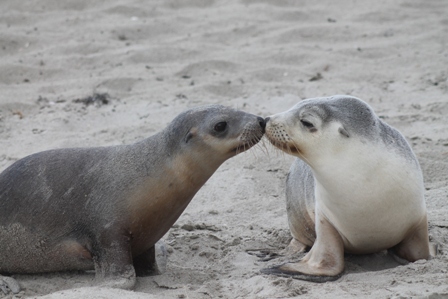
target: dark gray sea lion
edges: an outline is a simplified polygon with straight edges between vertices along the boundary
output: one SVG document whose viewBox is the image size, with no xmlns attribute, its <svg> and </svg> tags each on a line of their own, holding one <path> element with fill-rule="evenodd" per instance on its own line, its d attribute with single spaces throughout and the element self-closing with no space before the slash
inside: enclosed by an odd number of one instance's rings
<svg viewBox="0 0 448 299">
<path fill-rule="evenodd" d="M 265 123 L 263 118 L 222 106 L 214 105 L 189 110 L 179 115 L 160 133 L 134 144 L 106 147 L 57 149 L 31 155 L 16 162 L 0 174 L 0 273 L 37 273 L 70 270 L 85 270 L 94 269 L 102 285 L 121 288 L 133 288 L 137 275 L 148 275 L 157 271 L 154 245 L 169 229 L 182 213 L 196 193 L 224 161 L 250 148 L 260 140 L 264 133 Z M 16 282 L 0 276 L 0 285 L 7 286 L 14 292 L 18 291 Z"/>
<path fill-rule="evenodd" d="M 389 249 L 399 257 L 409 261 L 429 258 L 429 247 L 427 215 L 422 174 L 418 161 L 402 134 L 382 121 L 365 102 L 351 96 L 336 96 L 328 98 L 316 98 L 302 101 L 289 110 L 267 118 L 266 135 L 273 145 L 288 153 L 298 157 L 291 167 L 287 180 L 286 202 L 290 230 L 293 238 L 287 251 L 299 252 L 312 247 L 301 261 L 262 270 L 262 272 L 317 282 L 321 282 L 338 279 L 344 268 L 344 253 L 365 254 Z"/>
</svg>

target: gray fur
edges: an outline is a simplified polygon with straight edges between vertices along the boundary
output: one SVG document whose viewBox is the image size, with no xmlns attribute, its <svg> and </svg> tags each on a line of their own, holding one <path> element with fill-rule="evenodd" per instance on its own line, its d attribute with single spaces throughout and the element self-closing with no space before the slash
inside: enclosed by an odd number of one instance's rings
<svg viewBox="0 0 448 299">
<path fill-rule="evenodd" d="M 341 123 L 348 136 L 355 135 L 371 142 L 381 142 L 390 149 L 418 165 L 417 159 L 414 154 L 405 138 L 400 132 L 383 121 L 376 115 L 371 107 L 363 101 L 355 97 L 340 95 L 330 97 L 309 99 L 299 102 L 295 107 L 297 120 L 307 111 L 311 111 L 316 114 L 322 119 L 324 126 L 332 121 L 336 121 Z M 344 135 L 344 132 L 340 132 Z"/>
<path fill-rule="evenodd" d="M 296 118 L 300 119 L 304 113 L 311 110 L 323 120 L 323 126 L 328 125 L 331 121 L 336 121 L 342 124 L 344 132 L 340 132 L 343 138 L 350 138 L 354 135 L 369 142 L 380 142 L 389 150 L 394 152 L 405 158 L 419 169 L 420 167 L 417 159 L 410 146 L 403 135 L 397 130 L 381 120 L 374 112 L 372 108 L 362 100 L 349 96 L 340 95 L 324 98 L 314 98 L 305 100 L 298 103 L 294 108 Z M 300 159 L 296 158 L 291 167 L 287 180 L 286 192 L 288 217 L 298 219 L 298 217 L 305 219 L 303 225 L 309 226 L 308 218 L 313 219 L 314 215 L 310 215 L 306 212 L 306 207 L 314 207 L 314 179 L 310 166 Z M 305 240 L 312 240 L 315 235 L 314 229 L 309 235 L 305 236 Z M 311 246 L 315 240 L 306 244 Z M 299 210 L 302 215 L 295 215 Z"/>
<path fill-rule="evenodd" d="M 303 161 L 297 158 L 291 166 L 286 181 L 286 206 L 290 230 L 293 230 L 301 233 L 303 243 L 311 247 L 316 238 L 314 223 L 315 215 L 309 207 L 314 207 L 315 203 L 314 192 L 314 177 L 310 167 Z M 300 218 L 300 222 L 296 220 Z M 297 200 L 298 196 L 300 200 Z"/>
<path fill-rule="evenodd" d="M 339 278 L 344 268 L 343 253 L 348 252 L 359 254 L 388 249 L 408 261 L 429 258 L 427 218 L 423 192 L 423 180 L 418 162 L 409 145 L 401 134 L 378 118 L 365 102 L 349 96 L 336 96 L 328 98 L 318 98 L 301 101 L 291 109 L 267 118 L 266 135 L 273 145 L 286 152 L 298 157 L 291 166 L 286 185 L 286 201 L 288 221 L 293 239 L 288 247 L 288 253 L 305 251 L 306 247 L 312 247 L 301 261 L 265 269 L 261 272 L 317 282 L 325 282 Z"/>
<path fill-rule="evenodd" d="M 257 143 L 262 137 L 264 130 L 264 120 L 254 115 L 217 105 L 213 105 L 189 110 L 179 115 L 162 132 L 134 144 L 92 148 L 72 148 L 51 150 L 31 155 L 16 162 L 0 174 L 0 273 L 29 273 L 71 270 L 86 270 L 95 268 L 97 278 L 114 280 L 125 279 L 115 287 L 131 288 L 135 282 L 135 272 L 132 264 L 134 237 L 129 227 L 132 221 L 137 221 L 129 211 L 129 197 L 149 181 L 161 179 L 170 161 L 202 152 L 206 154 L 200 164 L 207 164 L 207 171 L 199 164 L 191 169 L 191 176 L 198 178 L 195 185 L 188 186 L 189 191 L 176 200 L 179 207 L 175 214 L 164 217 L 169 221 L 167 231 L 202 185 L 224 161 Z M 225 152 L 217 152 L 206 143 L 203 137 L 213 135 L 217 142 L 230 140 L 235 141 L 235 147 Z M 138 261 L 154 262 L 154 244 L 149 244 L 147 251 L 151 256 L 138 257 Z M 85 249 L 84 256 L 71 256 L 66 254 L 66 249 L 79 248 Z M 227 122 L 226 131 L 216 132 L 213 126 L 219 122 Z M 167 230 L 149 232 L 155 243 Z M 138 265 L 140 269 L 150 268 L 157 265 Z M 149 202 L 153 199 L 148 193 Z"/>
</svg>

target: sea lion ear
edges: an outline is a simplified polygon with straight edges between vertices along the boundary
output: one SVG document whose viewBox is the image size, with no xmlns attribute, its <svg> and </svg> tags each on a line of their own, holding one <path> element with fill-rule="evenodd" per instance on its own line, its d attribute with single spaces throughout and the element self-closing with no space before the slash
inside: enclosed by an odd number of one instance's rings
<svg viewBox="0 0 448 299">
<path fill-rule="evenodd" d="M 188 132 L 188 133 L 185 137 L 185 143 L 188 143 L 189 141 L 194 135 L 192 132 Z"/>
<path fill-rule="evenodd" d="M 184 139 L 185 143 L 188 143 L 194 136 L 198 134 L 198 128 L 196 127 L 192 127 L 189 131 L 185 136 Z"/>
<path fill-rule="evenodd" d="M 348 133 L 343 127 L 339 127 L 338 132 L 344 136 L 348 138 L 350 137 Z"/>
</svg>

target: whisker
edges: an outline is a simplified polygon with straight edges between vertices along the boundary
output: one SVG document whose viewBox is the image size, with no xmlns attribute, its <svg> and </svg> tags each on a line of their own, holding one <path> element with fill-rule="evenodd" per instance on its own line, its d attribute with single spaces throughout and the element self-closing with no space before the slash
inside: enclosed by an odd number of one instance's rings
<svg viewBox="0 0 448 299">
<path fill-rule="evenodd" d="M 237 149 L 238 149 L 238 153 L 240 153 L 244 152 L 244 143 L 243 145 L 239 145 Z"/>
<path fill-rule="evenodd" d="M 281 157 L 283 160 L 284 162 L 286 158 L 285 151 L 279 149 L 282 148 L 281 144 L 277 141 L 275 139 L 275 142 L 271 144 L 274 148 L 277 155 L 277 157 Z"/>
<path fill-rule="evenodd" d="M 258 159 L 258 158 L 256 154 L 256 148 L 258 147 L 254 146 L 258 143 L 258 138 L 256 139 L 254 139 L 250 141 L 250 147 L 253 149 L 249 152 L 251 152 L 251 155 L 255 158 L 253 159 Z"/>
<path fill-rule="evenodd" d="M 260 146 L 260 150 L 270 158 L 268 148 L 267 150 L 265 139 L 266 141 L 266 138 L 262 138 L 260 142 L 261 142 Z"/>
</svg>

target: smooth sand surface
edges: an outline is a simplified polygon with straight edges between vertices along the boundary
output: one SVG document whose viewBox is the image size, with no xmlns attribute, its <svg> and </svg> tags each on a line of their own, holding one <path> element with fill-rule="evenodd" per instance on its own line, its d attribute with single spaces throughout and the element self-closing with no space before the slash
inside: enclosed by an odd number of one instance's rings
<svg viewBox="0 0 448 299">
<path fill-rule="evenodd" d="M 266 248 L 279 251 L 287 245 L 290 237 L 286 217 L 284 191 L 285 178 L 293 157 L 281 153 L 266 143 L 227 161 L 201 189 L 176 224 L 164 238 L 170 253 L 165 273 L 159 276 L 139 278 L 135 291 L 95 288 L 92 273 L 55 273 L 39 275 L 14 275 L 24 290 L 13 298 L 305 298 L 447 298 L 448 291 L 448 2 L 444 0 L 355 1 L 233 0 L 153 0 L 69 1 L 41 0 L 31 1 L 1 0 L 0 6 L 0 170 L 29 154 L 52 148 L 88 146 L 103 146 L 135 142 L 158 132 L 181 111 L 199 105 L 219 103 L 263 116 L 283 111 L 305 98 L 342 94 L 357 96 L 369 103 L 380 117 L 400 130 L 410 142 L 420 161 L 424 174 L 431 241 L 439 245 L 438 255 L 432 260 L 400 265 L 384 253 L 365 256 L 346 256 L 346 274 L 337 281 L 319 284 L 259 274 L 260 269 L 286 261 L 283 257 L 263 263 L 245 250 Z M 108 93 L 108 104 L 85 105 L 82 99 Z"/>
</svg>

